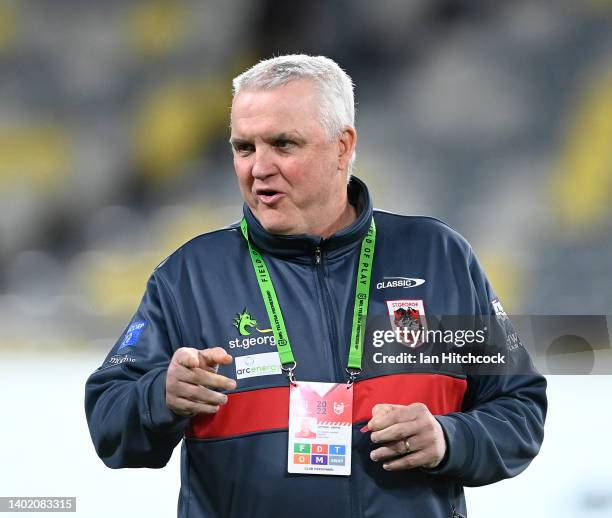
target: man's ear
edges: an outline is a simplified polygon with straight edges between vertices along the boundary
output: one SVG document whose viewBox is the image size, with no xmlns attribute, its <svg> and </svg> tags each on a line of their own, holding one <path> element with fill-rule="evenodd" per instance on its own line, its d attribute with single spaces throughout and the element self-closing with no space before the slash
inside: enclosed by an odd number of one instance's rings
<svg viewBox="0 0 612 518">
<path fill-rule="evenodd" d="M 342 171 L 347 171 L 348 167 L 356 146 L 357 136 L 356 130 L 351 126 L 347 126 L 338 138 L 338 169 Z"/>
</svg>

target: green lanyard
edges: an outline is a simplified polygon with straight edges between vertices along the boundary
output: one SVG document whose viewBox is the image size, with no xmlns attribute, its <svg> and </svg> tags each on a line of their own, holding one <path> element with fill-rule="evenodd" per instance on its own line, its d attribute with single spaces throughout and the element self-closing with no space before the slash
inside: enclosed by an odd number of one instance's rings
<svg viewBox="0 0 612 518">
<path fill-rule="evenodd" d="M 357 274 L 353 318 L 347 372 L 349 376 L 350 385 L 361 371 L 366 320 L 368 311 L 370 280 L 375 247 L 376 231 L 373 217 L 368 232 L 362 241 Z M 295 378 L 293 372 L 297 364 L 294 357 L 281 310 L 269 272 L 261 253 L 252 244 L 249 237 L 247 220 L 243 218 L 240 227 L 244 237 L 247 242 L 253 266 L 271 325 L 283 371 L 287 373 L 290 382 L 295 383 Z"/>
</svg>

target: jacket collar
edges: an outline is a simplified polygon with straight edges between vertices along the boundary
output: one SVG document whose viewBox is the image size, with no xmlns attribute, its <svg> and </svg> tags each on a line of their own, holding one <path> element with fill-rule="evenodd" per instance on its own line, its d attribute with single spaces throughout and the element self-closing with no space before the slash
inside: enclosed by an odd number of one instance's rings
<svg viewBox="0 0 612 518">
<path fill-rule="evenodd" d="M 300 261 L 311 261 L 317 247 L 330 258 L 337 256 L 361 243 L 368 231 L 373 212 L 373 204 L 366 184 L 353 175 L 347 187 L 349 202 L 357 208 L 357 219 L 349 226 L 341 230 L 327 239 L 305 234 L 299 235 L 278 235 L 267 232 L 252 213 L 246 203 L 243 206 L 243 212 L 248 224 L 250 237 L 254 245 L 262 252 L 288 259 L 296 259 Z"/>
</svg>

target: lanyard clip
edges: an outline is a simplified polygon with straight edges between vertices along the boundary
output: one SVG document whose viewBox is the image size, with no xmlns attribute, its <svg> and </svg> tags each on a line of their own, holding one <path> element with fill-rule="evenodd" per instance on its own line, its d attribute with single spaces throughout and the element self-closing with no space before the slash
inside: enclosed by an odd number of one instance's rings
<svg viewBox="0 0 612 518">
<path fill-rule="evenodd" d="M 356 379 L 362 371 L 360 368 L 348 368 L 348 367 L 345 369 L 349 376 L 349 378 L 347 384 L 347 389 L 351 387 Z"/>
<path fill-rule="evenodd" d="M 281 370 L 285 373 L 291 385 L 297 386 L 296 379 L 294 373 L 294 371 L 297 365 L 297 363 L 294 359 L 291 366 L 287 367 L 284 365 L 281 366 Z"/>
</svg>

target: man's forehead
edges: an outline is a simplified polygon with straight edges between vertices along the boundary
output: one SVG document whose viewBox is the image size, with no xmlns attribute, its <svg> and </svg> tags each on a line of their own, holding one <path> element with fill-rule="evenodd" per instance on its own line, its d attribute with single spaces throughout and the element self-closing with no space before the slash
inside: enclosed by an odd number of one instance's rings
<svg viewBox="0 0 612 518">
<path fill-rule="evenodd" d="M 314 131 L 318 133 L 320 124 L 319 109 L 318 103 L 313 98 L 294 96 L 294 92 L 285 96 L 284 92 L 271 91 L 241 92 L 237 95 L 232 106 L 231 117 L 231 127 L 232 137 L 249 138 L 270 138 L 281 133 L 289 135 L 293 134 L 298 136 Z"/>
</svg>

